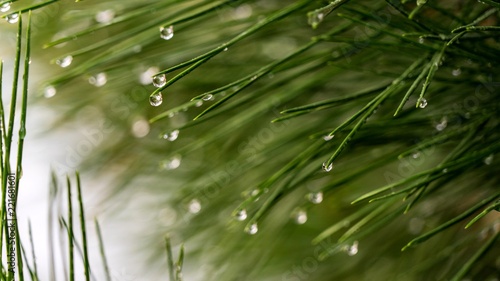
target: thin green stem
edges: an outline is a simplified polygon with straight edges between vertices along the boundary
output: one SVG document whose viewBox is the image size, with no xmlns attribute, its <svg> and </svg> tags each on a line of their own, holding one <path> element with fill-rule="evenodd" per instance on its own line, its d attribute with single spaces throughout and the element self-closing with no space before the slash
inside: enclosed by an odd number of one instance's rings
<svg viewBox="0 0 500 281">
<path fill-rule="evenodd" d="M 324 19 L 327 16 L 336 9 L 338 8 L 349 1 L 350 0 L 335 0 L 328 4 L 329 5 L 323 7 L 307 13 L 308 19 L 308 24 L 312 26 L 313 29 L 316 29 L 318 26 Z"/>
<path fill-rule="evenodd" d="M 468 261 L 464 264 L 451 280 L 452 281 L 458 281 L 463 280 L 463 279 L 467 273 L 471 270 L 472 266 L 477 263 L 478 260 L 489 250 L 490 250 L 500 236 L 500 232 L 498 230 Z"/>
<path fill-rule="evenodd" d="M 402 248 L 402 252 L 403 251 L 410 247 L 417 245 L 429 239 L 438 233 L 452 226 L 453 225 L 458 223 L 466 218 L 487 204 L 499 197 L 500 193 L 496 193 L 496 194 L 484 199 L 461 214 L 443 224 L 424 234 L 410 241 L 407 245 Z"/>
<path fill-rule="evenodd" d="M 170 280 L 175 281 L 175 273 L 174 262 L 173 258 L 171 241 L 169 236 L 167 235 L 165 238 L 166 248 L 167 258 L 167 262 L 170 279 Z"/>
<path fill-rule="evenodd" d="M 88 281 L 90 280 L 90 270 L 89 261 L 88 250 L 86 230 L 85 214 L 83 200 L 82 196 L 81 183 L 80 176 L 78 172 L 76 172 L 77 187 L 80 212 L 80 222 L 82 234 L 83 248 L 84 269 L 85 275 L 85 280 Z"/>
<path fill-rule="evenodd" d="M 96 231 L 98 238 L 100 254 L 102 259 L 104 270 L 106 278 L 106 281 L 111 281 L 111 275 L 109 270 L 109 266 L 107 261 L 103 239 L 101 229 L 98 221 L 96 217 L 94 220 Z"/>
<path fill-rule="evenodd" d="M 28 7 L 18 10 L 14 11 L 11 13 L 7 15 L 3 15 L 2 18 L 5 18 L 10 15 L 18 13 L 21 14 L 30 11 L 38 9 L 53 3 L 56 2 L 60 1 L 58 0 L 52 0 L 45 2 L 41 3 Z"/>
<path fill-rule="evenodd" d="M 70 180 L 68 175 L 67 177 L 67 192 L 68 214 L 68 230 L 67 228 L 68 237 L 69 261 L 69 280 L 71 281 L 75 281 L 74 262 L 74 257 L 73 226 L 73 221 L 72 198 L 71 185 Z"/>
</svg>

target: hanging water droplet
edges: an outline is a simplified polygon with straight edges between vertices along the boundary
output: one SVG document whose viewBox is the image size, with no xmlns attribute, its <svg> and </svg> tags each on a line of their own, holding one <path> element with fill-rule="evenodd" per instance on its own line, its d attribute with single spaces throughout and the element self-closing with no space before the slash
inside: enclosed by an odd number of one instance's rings
<svg viewBox="0 0 500 281">
<path fill-rule="evenodd" d="M 14 14 L 10 14 L 6 16 L 6 21 L 9 23 L 14 24 L 12 23 L 17 23 L 19 20 L 19 14 L 17 13 L 12 13 Z"/>
<path fill-rule="evenodd" d="M 328 165 L 327 165 L 326 161 L 325 163 L 323 163 L 322 167 L 324 171 L 329 172 L 333 169 L 333 163 L 331 163 Z"/>
<path fill-rule="evenodd" d="M 214 100 L 214 96 L 211 94 L 207 94 L 203 96 L 202 99 L 202 100 L 207 101 L 209 101 Z"/>
<path fill-rule="evenodd" d="M 11 2 L 7 2 L 3 4 L 0 7 L 0 12 L 6 12 L 10 10 L 11 6 Z"/>
<path fill-rule="evenodd" d="M 258 231 L 258 227 L 257 223 L 254 223 L 252 224 L 247 228 L 245 230 L 248 234 L 253 235 L 257 233 Z"/>
<path fill-rule="evenodd" d="M 173 130 L 172 132 L 166 133 L 163 135 L 163 139 L 169 140 L 170 141 L 174 141 L 178 138 L 180 131 L 178 130 Z"/>
<path fill-rule="evenodd" d="M 67 56 L 56 60 L 56 65 L 57 63 L 60 67 L 65 68 L 71 65 L 73 59 L 74 58 L 70 55 Z"/>
<path fill-rule="evenodd" d="M 248 214 L 247 216 L 247 211 L 244 209 L 240 209 L 242 210 L 238 210 L 235 215 L 236 220 L 240 221 L 244 221 L 247 218 Z"/>
<path fill-rule="evenodd" d="M 348 246 L 347 245 L 346 251 L 349 256 L 353 256 L 357 254 L 358 252 L 358 241 L 354 241 L 352 245 Z"/>
<path fill-rule="evenodd" d="M 115 14 L 114 10 L 110 9 L 109 9 L 102 11 L 98 12 L 95 16 L 95 20 L 100 23 L 110 23 L 114 18 Z"/>
<path fill-rule="evenodd" d="M 334 137 L 334 135 L 327 135 L 323 136 L 323 138 L 325 141 L 329 141 L 333 139 Z"/>
<path fill-rule="evenodd" d="M 317 28 L 318 25 L 322 22 L 324 18 L 324 14 L 320 12 L 313 12 L 308 15 L 308 24 L 312 26 L 313 28 Z"/>
<path fill-rule="evenodd" d="M 419 37 L 418 42 L 421 44 L 425 43 L 425 39 L 423 37 Z"/>
<path fill-rule="evenodd" d="M 166 78 L 165 74 L 160 74 L 158 75 L 157 75 L 152 78 L 152 82 L 154 86 L 158 88 L 166 85 Z"/>
<path fill-rule="evenodd" d="M 201 210 L 201 204 L 199 200 L 195 198 L 190 201 L 188 205 L 188 211 L 193 214 L 196 214 L 200 212 Z"/>
<path fill-rule="evenodd" d="M 160 27 L 160 37 L 165 40 L 169 40 L 173 38 L 174 34 L 174 31 L 173 26 L 168 26 L 170 27 Z"/>
<path fill-rule="evenodd" d="M 493 161 L 494 157 L 494 156 L 495 155 L 491 154 L 485 158 L 483 162 L 487 165 L 491 165 Z"/>
<path fill-rule="evenodd" d="M 448 169 L 446 168 L 442 170 L 442 173 L 447 173 L 448 171 Z"/>
<path fill-rule="evenodd" d="M 297 224 L 302 224 L 306 223 L 308 218 L 307 216 L 307 212 L 305 210 L 301 210 L 301 209 L 297 211 L 296 211 L 294 215 L 294 219 Z"/>
<path fill-rule="evenodd" d="M 222 50 L 225 52 L 228 51 L 228 47 L 226 47 Z"/>
<path fill-rule="evenodd" d="M 413 160 L 414 159 L 418 159 L 416 158 L 420 157 L 420 152 L 416 151 L 418 152 L 414 152 L 412 155 Z"/>
<path fill-rule="evenodd" d="M 440 121 L 436 126 L 437 127 L 435 127 L 437 131 L 441 131 L 445 129 L 447 126 L 447 118 L 445 117 L 443 117 Z"/>
<path fill-rule="evenodd" d="M 319 192 L 314 192 L 310 193 L 307 195 L 307 199 L 314 204 L 320 204 L 323 200 L 323 194 L 320 190 Z"/>
<path fill-rule="evenodd" d="M 98 73 L 98 74 L 89 78 L 88 81 L 91 85 L 93 85 L 97 87 L 101 87 L 105 85 L 107 82 L 107 75 L 104 73 Z"/>
<path fill-rule="evenodd" d="M 195 104 L 196 107 L 201 107 L 203 105 L 203 101 L 202 100 L 198 100 Z"/>
<path fill-rule="evenodd" d="M 426 107 L 428 103 L 426 99 L 425 98 L 421 98 L 420 100 L 419 98 L 418 104 L 419 108 L 423 108 L 422 109 Z"/>
<path fill-rule="evenodd" d="M 452 75 L 455 76 L 455 77 L 460 75 L 461 73 L 461 69 L 459 68 L 455 69 L 452 70 Z"/>
<path fill-rule="evenodd" d="M 164 170 L 172 170 L 176 169 L 180 166 L 181 162 L 181 157 L 180 155 L 176 155 L 170 159 L 163 161 L 160 164 L 160 168 Z"/>
<path fill-rule="evenodd" d="M 156 107 L 162 104 L 163 99 L 162 94 L 161 92 L 159 92 L 152 94 L 149 98 L 149 100 L 151 105 Z"/>
<path fill-rule="evenodd" d="M 55 87 L 50 85 L 51 86 L 47 86 L 44 90 L 44 97 L 46 98 L 50 98 L 56 95 L 57 91 Z"/>
</svg>

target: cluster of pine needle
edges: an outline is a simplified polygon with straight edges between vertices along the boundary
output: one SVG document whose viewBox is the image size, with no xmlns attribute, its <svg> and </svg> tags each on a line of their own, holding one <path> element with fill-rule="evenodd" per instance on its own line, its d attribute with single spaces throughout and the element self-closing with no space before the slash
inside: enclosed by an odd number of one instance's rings
<svg viewBox="0 0 500 281">
<path fill-rule="evenodd" d="M 68 1 L 47 1 L 37 5 L 32 17 L 51 16 L 34 38 L 34 55 L 44 58 L 50 73 L 33 96 L 40 104 L 62 108 L 52 128 L 71 122 L 88 121 L 97 140 L 89 153 L 75 150 L 80 163 L 57 163 L 56 172 L 63 174 L 77 167 L 81 172 L 114 179 L 104 192 L 107 201 L 120 200 L 124 206 L 145 192 L 156 197 L 160 210 L 153 206 L 149 212 L 159 221 L 142 242 L 152 258 L 147 267 L 161 267 L 164 263 L 163 237 L 169 233 L 169 266 L 174 269 L 171 247 L 184 243 L 179 263 L 184 259 L 184 280 L 200 275 L 202 280 L 498 280 L 500 273 L 498 250 L 500 196 L 498 175 L 500 82 L 500 3 L 496 0 L 469 1 L 463 0 L 444 1 L 408 0 L 364 1 L 261 0 L 175 1 L 86 0 L 75 3 Z M 182 280 L 180 269 L 169 271 L 173 280 Z"/>
</svg>

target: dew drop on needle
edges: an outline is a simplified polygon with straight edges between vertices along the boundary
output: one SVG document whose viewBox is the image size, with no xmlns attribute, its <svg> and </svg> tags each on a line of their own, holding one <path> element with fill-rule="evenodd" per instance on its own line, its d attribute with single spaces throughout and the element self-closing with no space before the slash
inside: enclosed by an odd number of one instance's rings
<svg viewBox="0 0 500 281">
<path fill-rule="evenodd" d="M 70 55 L 69 55 L 62 58 L 56 60 L 56 65 L 57 63 L 60 67 L 65 68 L 71 65 L 72 61 L 73 61 L 73 57 Z"/>
<path fill-rule="evenodd" d="M 162 87 L 166 85 L 166 78 L 165 74 L 161 74 L 157 75 L 152 78 L 152 82 L 154 86 L 158 88 Z"/>
<path fill-rule="evenodd" d="M 320 190 L 319 192 L 314 192 L 310 193 L 307 195 L 307 199 L 312 203 L 314 204 L 318 204 L 322 202 L 323 200 L 323 194 Z"/>
<path fill-rule="evenodd" d="M 297 210 L 294 215 L 294 219 L 296 223 L 301 225 L 302 224 L 306 223 L 308 218 L 307 214 L 305 210 Z"/>
<path fill-rule="evenodd" d="M 0 12 L 5 12 L 9 11 L 11 7 L 11 3 L 9 2 L 7 2 L 3 4 L 0 7 Z"/>
<path fill-rule="evenodd" d="M 10 14 L 5 17 L 7 22 L 13 24 L 18 22 L 19 20 L 19 14 L 17 13 L 13 13 L 11 14 Z"/>
<path fill-rule="evenodd" d="M 173 38 L 174 34 L 174 30 L 173 26 L 169 26 L 167 27 L 160 27 L 160 37 L 165 40 L 169 40 Z"/>
<path fill-rule="evenodd" d="M 247 211 L 244 209 L 240 209 L 242 210 L 238 210 L 235 215 L 236 220 L 240 221 L 244 221 L 247 218 L 248 214 L 247 216 Z"/>
<path fill-rule="evenodd" d="M 258 227 L 257 223 L 254 223 L 252 224 L 247 228 L 245 230 L 248 234 L 253 235 L 257 233 L 258 231 Z"/>
<path fill-rule="evenodd" d="M 151 105 L 156 107 L 162 104 L 163 99 L 162 94 L 161 92 L 157 92 L 159 93 L 152 94 L 149 99 L 149 101 Z"/>
<path fill-rule="evenodd" d="M 333 163 L 331 163 L 328 165 L 327 165 L 326 161 L 325 163 L 323 163 L 322 167 L 324 171 L 329 172 L 333 169 Z"/>
</svg>

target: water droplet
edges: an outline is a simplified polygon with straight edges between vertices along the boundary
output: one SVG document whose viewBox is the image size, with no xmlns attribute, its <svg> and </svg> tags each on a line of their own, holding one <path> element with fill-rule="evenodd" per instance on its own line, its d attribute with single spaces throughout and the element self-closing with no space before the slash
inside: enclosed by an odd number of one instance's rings
<svg viewBox="0 0 500 281">
<path fill-rule="evenodd" d="M 323 138 L 325 141 L 329 141 L 333 139 L 334 137 L 334 135 L 327 135 L 323 136 Z"/>
<path fill-rule="evenodd" d="M 200 212 L 201 210 L 201 204 L 199 200 L 197 199 L 193 199 L 189 202 L 188 207 L 188 211 L 193 214 L 196 214 Z"/>
<path fill-rule="evenodd" d="M 115 14 L 114 10 L 110 9 L 109 9 L 102 11 L 98 12 L 95 16 L 95 19 L 97 22 L 106 24 L 112 22 L 112 21 L 114 18 Z"/>
<path fill-rule="evenodd" d="M 487 165 L 491 165 L 493 161 L 494 157 L 494 156 L 495 155 L 491 154 L 485 158 L 483 162 Z"/>
<path fill-rule="evenodd" d="M 107 75 L 104 73 L 100 73 L 96 75 L 89 78 L 88 81 L 91 85 L 93 85 L 97 87 L 101 87 L 105 85 L 107 82 Z"/>
<path fill-rule="evenodd" d="M 422 99 L 419 99 L 418 103 L 418 107 L 423 109 L 424 108 L 426 107 L 428 103 L 426 99 L 424 98 L 420 98 Z"/>
<path fill-rule="evenodd" d="M 257 223 L 254 223 L 252 224 L 247 228 L 245 230 L 248 234 L 253 235 L 257 233 L 258 231 L 258 227 Z"/>
<path fill-rule="evenodd" d="M 437 131 L 441 131 L 445 129 L 447 126 L 447 118 L 445 117 L 443 117 L 440 121 L 436 126 L 437 127 L 435 127 Z"/>
<path fill-rule="evenodd" d="M 198 100 L 195 104 L 196 107 L 201 107 L 203 105 L 203 101 L 202 100 Z"/>
<path fill-rule="evenodd" d="M 12 23 L 17 23 L 19 20 L 19 14 L 17 13 L 13 13 L 6 16 L 6 21 L 9 23 L 14 24 Z"/>
<path fill-rule="evenodd" d="M 165 40 L 169 40 L 173 38 L 174 34 L 174 31 L 173 26 L 168 26 L 170 27 L 160 27 L 160 37 Z"/>
<path fill-rule="evenodd" d="M 247 218 L 248 214 L 247 216 L 247 211 L 244 209 L 240 209 L 242 210 L 238 210 L 235 215 L 236 220 L 240 221 L 244 221 Z"/>
<path fill-rule="evenodd" d="M 354 241 L 352 245 L 348 246 L 347 245 L 346 251 L 349 256 L 353 256 L 357 254 L 358 252 L 358 243 L 359 245 L 358 241 Z"/>
<path fill-rule="evenodd" d="M 446 168 L 442 170 L 442 173 L 447 173 L 448 171 L 448 169 Z"/>
<path fill-rule="evenodd" d="M 180 166 L 181 162 L 181 156 L 179 155 L 177 155 L 173 157 L 160 163 L 160 168 L 164 170 L 172 170 L 176 169 Z"/>
<path fill-rule="evenodd" d="M 206 95 L 202 97 L 202 100 L 206 101 L 210 101 L 214 100 L 214 96 L 211 94 L 206 94 Z"/>
<path fill-rule="evenodd" d="M 161 92 L 156 92 L 158 93 L 152 94 L 149 98 L 149 100 L 151 105 L 156 107 L 162 104 L 163 99 L 162 94 Z"/>
<path fill-rule="evenodd" d="M 308 21 L 309 25 L 310 25 L 314 28 L 315 28 L 322 22 L 324 18 L 324 14 L 320 12 L 312 12 L 308 17 Z"/>
<path fill-rule="evenodd" d="M 162 138 L 170 141 L 174 141 L 178 138 L 180 130 L 179 132 L 179 130 L 175 130 L 169 133 L 165 133 Z"/>
<path fill-rule="evenodd" d="M 56 60 L 56 62 L 60 67 L 65 68 L 71 65 L 72 61 L 73 61 L 73 57 L 70 55 L 67 56 Z"/>
<path fill-rule="evenodd" d="M 455 69 L 452 70 L 452 75 L 455 76 L 455 77 L 460 75 L 461 73 L 461 69 L 459 68 Z"/>
<path fill-rule="evenodd" d="M 323 163 L 322 167 L 324 171 L 329 172 L 333 169 L 333 163 L 331 163 L 328 165 L 325 163 L 327 162 Z"/>
<path fill-rule="evenodd" d="M 44 97 L 46 98 L 50 98 L 56 95 L 57 91 L 55 87 L 50 85 L 51 86 L 47 86 L 44 90 Z"/>
<path fill-rule="evenodd" d="M 226 46 L 223 50 L 224 52 L 228 51 L 228 48 Z"/>
<path fill-rule="evenodd" d="M 297 210 L 294 215 L 294 219 L 297 224 L 302 224 L 306 223 L 308 218 L 307 216 L 307 212 L 304 210 Z"/>
<path fill-rule="evenodd" d="M 423 37 L 419 37 L 418 42 L 421 44 L 425 43 L 425 39 Z"/>
<path fill-rule="evenodd" d="M 166 78 L 165 74 L 160 74 L 158 75 L 157 75 L 152 78 L 152 82 L 154 86 L 158 88 L 166 85 Z"/>
<path fill-rule="evenodd" d="M 420 157 L 420 152 L 416 151 L 418 152 L 414 152 L 412 155 L 413 160 L 414 159 L 418 159 L 416 158 Z"/>
<path fill-rule="evenodd" d="M 7 2 L 3 4 L 0 7 L 0 12 L 5 12 L 9 11 L 11 7 L 11 3 L 9 2 Z"/>
<path fill-rule="evenodd" d="M 420 6 L 426 4 L 428 0 L 417 0 L 417 5 Z"/>
<path fill-rule="evenodd" d="M 317 192 L 310 193 L 307 195 L 307 199 L 314 204 L 320 204 L 323 200 L 323 193 L 321 191 Z"/>
</svg>

